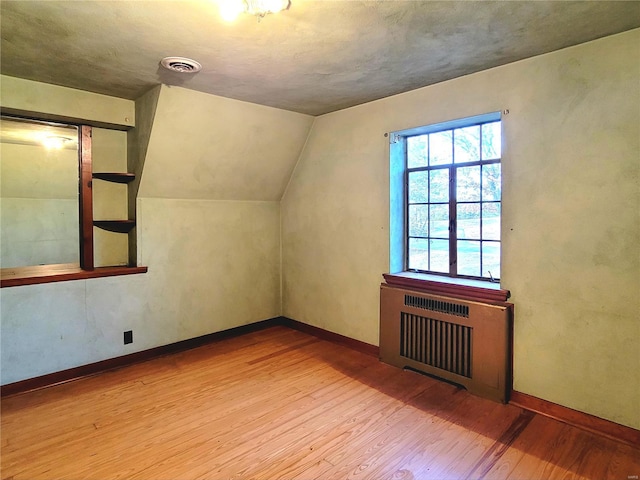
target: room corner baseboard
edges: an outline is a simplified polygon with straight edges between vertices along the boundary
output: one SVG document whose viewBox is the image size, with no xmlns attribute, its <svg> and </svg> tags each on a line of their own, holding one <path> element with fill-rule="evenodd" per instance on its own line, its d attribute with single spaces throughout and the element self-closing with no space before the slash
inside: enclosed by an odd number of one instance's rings
<svg viewBox="0 0 640 480">
<path fill-rule="evenodd" d="M 102 373 L 159 357 L 187 350 L 225 339 L 239 336 L 271 327 L 283 325 L 282 316 L 269 319 L 249 324 L 161 346 L 138 352 L 64 370 L 0 386 L 0 396 L 5 397 L 43 388 Z"/>
<path fill-rule="evenodd" d="M 379 358 L 379 347 L 365 342 L 348 337 L 313 326 L 285 317 L 280 317 L 282 323 L 281 324 L 288 327 L 314 336 L 318 338 L 348 347 L 359 352 Z"/>
<path fill-rule="evenodd" d="M 640 431 L 630 427 L 622 425 L 545 400 L 523 393 L 516 391 L 512 391 L 509 403 L 522 408 L 554 419 L 610 439 L 624 443 L 637 448 L 640 447 Z"/>
<path fill-rule="evenodd" d="M 265 320 L 142 351 L 20 381 L 0 386 L 0 396 L 6 397 L 98 374 L 148 360 L 198 347 L 221 340 L 235 337 L 276 326 L 283 326 L 309 334 L 326 341 L 342 345 L 365 354 L 379 358 L 379 347 L 282 316 Z M 640 448 L 640 430 L 629 427 L 516 391 L 512 391 L 509 403 L 516 406 L 554 419 L 610 439 L 621 442 L 636 448 Z"/>
<path fill-rule="evenodd" d="M 265 320 L 165 345 L 138 352 L 64 370 L 0 386 L 0 397 L 7 397 L 95 375 L 167 355 L 187 350 L 225 339 L 239 336 L 275 326 L 283 326 L 309 334 L 321 339 L 343 345 L 357 351 L 377 357 L 379 356 L 379 347 L 316 327 L 285 317 L 280 316 Z"/>
</svg>

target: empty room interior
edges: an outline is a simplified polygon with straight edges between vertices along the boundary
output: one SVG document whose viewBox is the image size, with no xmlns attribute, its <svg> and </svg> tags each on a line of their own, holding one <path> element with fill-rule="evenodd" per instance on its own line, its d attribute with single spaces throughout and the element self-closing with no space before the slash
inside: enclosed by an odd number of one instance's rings
<svg viewBox="0 0 640 480">
<path fill-rule="evenodd" d="M 1 212 L 1 478 L 5 480 L 66 479 L 545 479 L 550 478 L 639 479 L 640 465 L 640 1 L 432 1 L 198 0 L 180 1 L 4 1 L 0 2 Z"/>
</svg>

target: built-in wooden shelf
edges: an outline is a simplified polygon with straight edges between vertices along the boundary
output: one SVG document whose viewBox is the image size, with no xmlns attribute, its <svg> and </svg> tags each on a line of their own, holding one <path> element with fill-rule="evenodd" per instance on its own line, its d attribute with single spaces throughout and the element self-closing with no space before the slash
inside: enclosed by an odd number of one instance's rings
<svg viewBox="0 0 640 480">
<path fill-rule="evenodd" d="M 147 266 L 123 266 L 101 267 L 90 270 L 83 270 L 77 262 L 73 264 L 42 265 L 38 266 L 5 268 L 0 269 L 0 285 L 2 288 L 7 287 L 19 286 L 75 280 L 81 280 L 85 279 L 145 273 L 147 272 Z"/>
<path fill-rule="evenodd" d="M 129 183 L 135 179 L 135 174 L 131 173 L 104 172 L 95 172 L 91 175 L 96 179 L 99 179 L 111 182 L 120 183 Z"/>
<path fill-rule="evenodd" d="M 94 220 L 93 225 L 104 230 L 119 233 L 128 233 L 136 224 L 135 220 Z"/>
</svg>

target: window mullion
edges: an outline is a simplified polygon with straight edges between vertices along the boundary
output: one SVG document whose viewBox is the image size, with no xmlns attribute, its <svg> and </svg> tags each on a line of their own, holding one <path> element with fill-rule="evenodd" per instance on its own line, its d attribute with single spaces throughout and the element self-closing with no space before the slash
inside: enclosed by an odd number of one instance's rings
<svg viewBox="0 0 640 480">
<path fill-rule="evenodd" d="M 431 218 L 431 174 L 432 170 L 429 170 L 427 181 L 427 246 L 427 270 L 431 272 L 431 248 L 432 244 L 431 233 L 432 229 Z M 429 143 L 427 143 L 427 151 L 429 155 Z M 428 155 L 428 164 L 430 164 L 430 158 Z"/>
<path fill-rule="evenodd" d="M 450 220 L 449 227 L 449 243 L 450 275 L 454 277 L 457 276 L 457 208 L 456 187 L 457 181 L 456 168 L 452 166 L 450 167 L 449 196 L 449 216 Z"/>
<path fill-rule="evenodd" d="M 480 259 L 479 257 L 480 265 L 480 277 L 483 277 L 483 271 L 484 273 L 483 264 L 483 248 L 484 244 L 483 239 L 484 234 L 483 225 L 483 207 L 484 203 L 482 183 L 483 181 L 484 168 L 484 164 L 480 164 L 480 190 L 479 194 L 480 202 L 480 222 L 479 220 L 480 230 L 479 234 L 480 242 Z M 482 153 L 482 134 L 480 137 L 480 150 Z"/>
</svg>

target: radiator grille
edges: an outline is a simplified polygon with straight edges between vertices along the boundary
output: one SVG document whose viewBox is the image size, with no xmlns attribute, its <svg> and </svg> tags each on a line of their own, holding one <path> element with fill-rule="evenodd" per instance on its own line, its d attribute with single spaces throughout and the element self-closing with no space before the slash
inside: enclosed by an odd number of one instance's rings
<svg viewBox="0 0 640 480">
<path fill-rule="evenodd" d="M 443 313 L 468 318 L 469 316 L 469 307 L 466 305 L 443 301 L 411 295 L 405 295 L 404 305 Z"/>
<path fill-rule="evenodd" d="M 471 379 L 471 349 L 473 328 L 407 313 L 401 311 L 400 355 L 415 361 L 448 371 Z M 412 296 L 406 295 L 405 302 Z M 412 297 L 421 300 L 429 300 L 416 297 Z"/>
</svg>

